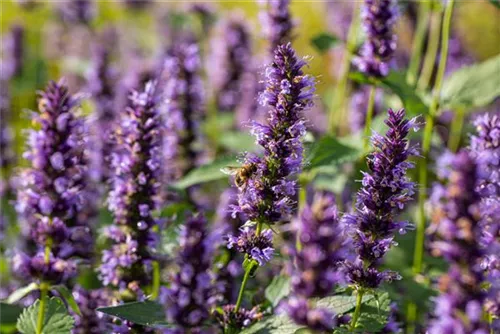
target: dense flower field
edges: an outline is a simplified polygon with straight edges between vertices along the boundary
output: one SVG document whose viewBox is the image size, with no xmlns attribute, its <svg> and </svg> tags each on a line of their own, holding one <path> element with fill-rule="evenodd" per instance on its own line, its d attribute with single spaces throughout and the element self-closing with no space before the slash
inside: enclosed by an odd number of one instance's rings
<svg viewBox="0 0 500 334">
<path fill-rule="evenodd" d="M 1 180 L 0 249 L 0 332 L 33 334 L 154 333 L 296 334 L 311 333 L 388 333 L 485 334 L 500 333 L 500 69 L 499 0 L 458 1 L 454 0 L 399 1 L 393 0 L 330 1 L 303 3 L 287 0 L 270 0 L 253 3 L 77 0 L 2 2 L 2 39 L 0 115 Z M 457 19 L 465 11 L 480 9 L 480 47 L 470 47 L 466 20 Z M 317 14 L 330 23 L 312 36 L 307 27 L 317 23 Z M 493 40 L 488 40 L 488 27 L 496 27 Z"/>
</svg>

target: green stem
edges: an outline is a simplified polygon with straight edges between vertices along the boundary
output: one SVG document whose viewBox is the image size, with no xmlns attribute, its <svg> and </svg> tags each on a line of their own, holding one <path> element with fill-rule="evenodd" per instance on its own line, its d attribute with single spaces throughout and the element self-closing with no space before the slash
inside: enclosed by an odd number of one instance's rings
<svg viewBox="0 0 500 334">
<path fill-rule="evenodd" d="M 46 284 L 42 282 L 40 285 L 40 301 L 38 313 L 37 325 L 37 329 L 36 333 L 38 334 L 42 334 L 43 327 L 44 321 L 45 310 L 48 291 L 48 288 Z"/>
<path fill-rule="evenodd" d="M 455 114 L 451 125 L 451 129 L 449 138 L 448 143 L 448 148 L 451 152 L 455 152 L 457 151 L 460 144 L 461 135 L 463 127 L 465 117 L 465 113 L 464 108 L 458 108 Z"/>
<path fill-rule="evenodd" d="M 420 188 L 418 200 L 418 213 L 416 239 L 415 245 L 413 267 L 413 273 L 416 275 L 422 273 L 423 263 L 425 232 L 425 226 L 426 220 L 424 206 L 427 196 L 428 174 L 428 163 L 435 116 L 438 114 L 439 103 L 441 92 L 442 84 L 446 67 L 449 43 L 449 38 L 453 8 L 455 0 L 449 0 L 444 13 L 442 24 L 442 29 L 443 33 L 441 42 L 442 48 L 436 80 L 433 90 L 432 101 L 429 109 L 429 113 L 426 118 L 426 123 L 423 136 L 422 151 L 422 159 L 419 165 L 419 184 Z M 416 320 L 416 315 L 419 312 L 414 312 L 414 318 L 407 320 L 412 325 Z M 413 306 L 410 304 L 409 309 Z"/>
<path fill-rule="evenodd" d="M 153 261 L 152 265 L 153 269 L 152 291 L 151 295 L 151 299 L 154 300 L 158 297 L 160 288 L 160 283 L 161 279 L 160 278 L 160 267 L 158 261 Z"/>
<path fill-rule="evenodd" d="M 343 115 L 345 99 L 347 92 L 347 87 L 348 77 L 351 65 L 352 56 L 356 47 L 360 17 L 359 12 L 359 5 L 354 4 L 352 19 L 348 33 L 346 44 L 345 56 L 343 60 L 341 77 L 335 91 L 334 97 L 334 101 L 332 101 L 331 108 L 329 115 L 329 132 L 334 133 L 337 126 L 337 131 L 339 131 L 341 126 L 341 120 Z"/>
<path fill-rule="evenodd" d="M 237 300 L 235 307 L 235 311 L 236 313 L 239 309 L 241 305 L 245 288 L 247 284 L 248 280 L 248 279 L 250 276 L 251 271 L 253 270 L 254 264 L 252 264 L 248 266 L 245 272 L 244 276 L 239 292 Z"/>
<path fill-rule="evenodd" d="M 306 203 L 307 197 L 306 184 L 305 184 L 300 187 L 299 192 L 299 199 L 298 212 L 300 213 L 304 207 Z M 300 240 L 300 231 L 297 231 L 296 242 L 296 247 L 297 251 L 303 250 L 302 249 L 302 244 Z"/>
<path fill-rule="evenodd" d="M 425 38 L 429 21 L 429 3 L 424 1 L 419 3 L 419 7 L 417 23 L 414 37 L 413 41 L 412 54 L 407 74 L 407 80 L 409 84 L 413 86 L 416 82 L 418 72 L 420 65 Z"/>
<path fill-rule="evenodd" d="M 367 152 L 369 148 L 371 129 L 374 110 L 375 101 L 376 87 L 374 84 L 370 89 L 369 99 L 367 108 L 365 124 L 364 133 L 364 151 Z"/>
<path fill-rule="evenodd" d="M 357 295 L 356 302 L 356 307 L 353 316 L 352 321 L 351 319 L 350 331 L 353 331 L 355 328 L 358 320 L 361 313 L 362 300 L 364 293 L 364 291 L 363 290 L 359 290 Z"/>
<path fill-rule="evenodd" d="M 440 13 L 431 13 L 430 22 L 430 33 L 427 50 L 424 60 L 422 70 L 417 86 L 419 90 L 424 91 L 428 88 L 432 75 L 434 69 L 435 63 L 436 58 L 439 47 L 439 42 L 441 30 L 440 25 L 441 17 Z"/>
</svg>

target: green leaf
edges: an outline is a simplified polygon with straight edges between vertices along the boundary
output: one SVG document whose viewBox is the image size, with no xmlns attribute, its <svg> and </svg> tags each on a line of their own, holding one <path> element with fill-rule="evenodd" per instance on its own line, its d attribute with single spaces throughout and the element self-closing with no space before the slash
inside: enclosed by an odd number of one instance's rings
<svg viewBox="0 0 500 334">
<path fill-rule="evenodd" d="M 145 301 L 143 302 L 132 302 L 110 307 L 102 307 L 97 309 L 97 311 L 119 318 L 123 320 L 127 320 L 140 325 L 152 327 L 159 326 L 168 326 L 165 316 L 165 312 L 161 304 L 151 301 Z"/>
<path fill-rule="evenodd" d="M 488 1 L 496 7 L 496 8 L 500 9 L 500 0 L 490 0 Z"/>
<path fill-rule="evenodd" d="M 7 325 L 15 325 L 19 316 L 22 312 L 23 308 L 17 305 L 8 304 L 6 303 L 0 302 L 0 323 L 2 326 Z"/>
<path fill-rule="evenodd" d="M 441 110 L 462 108 L 466 110 L 474 109 L 487 106 L 497 98 L 500 94 L 500 54 L 481 63 L 461 68 L 446 78 L 444 82 L 441 97 Z"/>
<path fill-rule="evenodd" d="M 406 79 L 406 74 L 403 72 L 399 72 L 391 71 L 388 76 L 379 80 L 379 83 L 384 87 L 390 90 L 400 98 L 408 114 L 414 116 L 423 115 L 428 113 L 428 107 L 424 102 L 420 96 L 416 94 L 414 87 L 407 84 Z M 349 77 L 354 81 L 363 84 L 375 85 L 377 82 L 361 73 L 352 73 Z"/>
<path fill-rule="evenodd" d="M 24 287 L 20 288 L 16 290 L 10 294 L 7 300 L 7 303 L 11 304 L 15 303 L 20 300 L 33 291 L 37 290 L 39 287 L 37 283 L 33 282 L 28 285 Z"/>
<path fill-rule="evenodd" d="M 79 307 L 74 298 L 72 293 L 70 292 L 66 286 L 62 285 L 55 285 L 57 286 L 52 286 L 52 289 L 56 290 L 67 303 L 68 305 L 76 314 L 81 316 L 81 313 Z"/>
<path fill-rule="evenodd" d="M 358 160 L 362 155 L 362 149 L 352 144 L 346 144 L 334 137 L 330 136 L 324 136 L 314 143 L 306 157 L 305 170 L 311 170 L 319 167 L 326 166 L 338 165 L 343 163 Z"/>
<path fill-rule="evenodd" d="M 355 330 L 359 330 L 363 332 L 375 333 L 378 332 L 386 325 L 388 317 L 390 313 L 390 305 L 391 301 L 387 292 L 384 292 L 375 296 L 366 303 L 363 304 L 361 308 L 361 313 Z"/>
<path fill-rule="evenodd" d="M 42 334 L 70 334 L 74 324 L 73 318 L 68 314 L 67 310 L 60 298 L 53 297 L 45 300 L 47 301 L 44 311 L 44 317 L 42 329 Z M 21 333 L 28 334 L 35 334 L 37 325 L 40 304 L 40 300 L 37 300 L 34 304 L 24 310 L 17 321 L 17 328 Z"/>
<path fill-rule="evenodd" d="M 305 328 L 296 324 L 286 315 L 274 315 L 268 317 L 261 320 L 249 327 L 241 331 L 240 334 L 287 334 L 294 333 L 299 330 Z"/>
<path fill-rule="evenodd" d="M 173 187 L 179 189 L 185 189 L 193 185 L 227 178 L 227 175 L 221 172 L 221 168 L 229 166 L 236 166 L 236 156 L 227 156 L 218 159 L 208 164 L 198 167 L 190 172 L 183 178 L 174 184 Z"/>
<path fill-rule="evenodd" d="M 220 145 L 224 148 L 234 152 L 255 151 L 256 147 L 255 142 L 255 138 L 251 135 L 245 132 L 234 132 L 228 131 L 230 132 L 224 132 L 224 134 L 217 137 L 219 145 Z"/>
<path fill-rule="evenodd" d="M 315 306 L 326 308 L 333 312 L 337 314 L 343 314 L 348 312 L 354 309 L 356 305 L 356 296 L 337 295 L 335 296 L 331 296 L 320 299 L 316 302 Z M 364 295 L 362 301 L 365 302 L 370 301 L 374 297 L 370 295 Z"/>
<path fill-rule="evenodd" d="M 280 275 L 274 277 L 272 281 L 265 291 L 265 297 L 271 302 L 273 307 L 276 307 L 283 298 L 287 296 L 290 292 L 290 276 Z"/>
<path fill-rule="evenodd" d="M 338 37 L 327 32 L 323 32 L 315 36 L 311 39 L 311 44 L 321 53 L 325 53 L 330 49 L 339 43 L 340 41 Z"/>
</svg>

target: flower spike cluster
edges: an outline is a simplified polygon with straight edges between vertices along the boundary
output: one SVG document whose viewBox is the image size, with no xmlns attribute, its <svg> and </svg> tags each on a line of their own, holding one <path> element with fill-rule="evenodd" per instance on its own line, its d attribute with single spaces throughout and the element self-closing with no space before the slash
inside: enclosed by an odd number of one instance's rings
<svg viewBox="0 0 500 334">
<path fill-rule="evenodd" d="M 266 6 L 265 11 L 261 13 L 261 19 L 264 30 L 270 45 L 270 51 L 274 52 L 278 46 L 288 43 L 292 41 L 292 30 L 295 24 L 292 19 L 289 8 L 290 4 L 290 0 L 267 0 L 265 2 Z"/>
<path fill-rule="evenodd" d="M 397 18 L 398 12 L 397 7 L 394 0 L 365 0 L 362 10 L 362 16 L 364 24 L 364 29 L 367 35 L 366 41 L 362 47 L 360 56 L 355 58 L 353 62 L 361 72 L 374 77 L 384 77 L 388 75 L 389 71 L 389 63 L 396 49 L 396 36 L 393 31 L 393 28 Z"/>
<path fill-rule="evenodd" d="M 177 263 L 179 270 L 171 280 L 171 284 L 165 296 L 167 318 L 171 323 L 176 325 L 183 333 L 188 329 L 193 330 L 200 327 L 209 317 L 211 310 L 219 299 L 219 290 L 217 286 L 213 284 L 213 276 L 210 269 L 214 248 L 213 250 L 214 241 L 211 235 L 207 231 L 207 221 L 202 215 L 192 217 L 188 217 L 180 236 L 180 249 L 177 259 Z"/>
<path fill-rule="evenodd" d="M 500 208 L 500 114 L 494 114 L 490 115 L 484 114 L 476 119 L 475 123 L 477 135 L 471 137 L 471 154 L 478 166 L 478 181 L 476 187 L 476 191 L 481 197 L 481 201 L 480 205 L 481 211 L 481 228 L 483 232 L 481 241 L 485 252 L 485 258 L 483 265 L 487 272 L 487 277 L 490 285 L 487 306 L 487 311 L 500 319 Z"/>
<path fill-rule="evenodd" d="M 251 61 L 251 40 L 248 28 L 243 17 L 235 15 L 222 22 L 218 36 L 213 41 L 212 52 L 212 56 L 210 60 L 211 80 L 214 86 L 215 96 L 216 97 L 218 110 L 232 112 L 240 104 L 242 95 L 242 80 L 244 75 L 248 70 L 249 64 Z"/>
<path fill-rule="evenodd" d="M 329 194 L 316 194 L 312 205 L 307 205 L 303 210 L 300 217 L 295 223 L 294 229 L 302 246 L 300 250 L 295 247 L 291 247 L 291 256 L 293 260 L 293 267 L 291 273 L 292 296 L 286 306 L 289 316 L 298 324 L 307 326 L 311 329 L 331 332 L 337 323 L 337 317 L 331 312 L 325 309 L 315 308 L 308 304 L 308 299 L 316 297 L 327 297 L 331 292 L 335 285 L 344 281 L 344 276 L 339 264 L 348 257 L 348 238 L 344 234 L 344 229 L 340 223 L 334 197 Z"/>
<path fill-rule="evenodd" d="M 294 209 L 295 204 L 293 199 L 296 193 L 297 183 L 295 177 L 302 169 L 303 144 L 301 140 L 305 133 L 305 127 L 302 112 L 311 105 L 314 94 L 314 78 L 303 74 L 302 68 L 307 63 L 296 55 L 290 43 L 278 47 L 275 52 L 273 63 L 266 70 L 267 85 L 265 90 L 260 96 L 260 102 L 269 108 L 268 124 L 264 125 L 256 122 L 252 123 L 251 133 L 256 137 L 256 142 L 264 149 L 264 156 L 259 156 L 250 154 L 245 157 L 244 168 L 249 172 L 243 183 L 239 183 L 238 204 L 233 207 L 233 215 L 242 214 L 250 220 L 259 224 L 273 224 L 287 220 Z M 272 235 L 271 231 L 265 231 L 260 235 L 253 235 L 252 229 L 243 229 L 241 235 L 235 243 L 240 251 L 244 251 L 250 257 L 262 264 L 271 257 L 270 243 Z M 254 247 L 249 246 L 259 244 L 258 250 Z"/>
<path fill-rule="evenodd" d="M 477 166 L 468 152 L 464 150 L 449 158 L 451 168 L 446 174 L 449 181 L 447 185 L 443 186 L 438 184 L 434 187 L 432 195 L 432 225 L 428 228 L 431 239 L 429 246 L 432 254 L 436 256 L 443 256 L 450 264 L 448 272 L 440 278 L 439 287 L 441 293 L 436 299 L 434 312 L 435 318 L 431 320 L 428 330 L 429 334 L 448 333 L 489 333 L 488 325 L 482 314 L 486 294 L 481 285 L 484 280 L 484 272 L 481 266 L 483 252 L 479 243 L 481 230 L 479 222 L 480 218 L 480 199 L 475 191 L 477 178 Z"/>
<path fill-rule="evenodd" d="M 396 232 L 404 233 L 408 227 L 408 223 L 395 221 L 395 216 L 412 198 L 414 191 L 414 183 L 410 181 L 406 175 L 407 170 L 414 166 L 408 160 L 411 156 L 418 155 L 417 148 L 409 146 L 407 137 L 411 129 L 418 127 L 415 119 L 405 120 L 405 110 L 394 111 L 389 109 L 387 118 L 385 122 L 389 128 L 384 137 L 374 132 L 371 142 L 376 150 L 367 157 L 368 172 L 363 173 L 362 186 L 357 195 L 356 212 L 343 216 L 343 222 L 350 227 L 357 258 L 354 262 L 346 262 L 348 282 L 362 288 L 376 288 L 384 281 L 391 281 L 399 276 L 391 271 L 381 272 L 377 269 L 379 263 L 391 246 L 395 244 L 394 237 Z"/>
<path fill-rule="evenodd" d="M 16 209 L 22 219 L 22 230 L 29 249 L 35 251 L 29 254 L 19 253 L 13 258 L 13 267 L 20 276 L 31 281 L 38 279 L 51 282 L 65 281 L 76 274 L 75 256 L 88 259 L 92 256 L 93 240 L 86 211 L 92 206 L 90 188 L 88 182 L 88 161 L 85 149 L 85 131 L 83 119 L 75 114 L 75 108 L 80 100 L 70 94 L 66 85 L 62 82 L 50 82 L 45 90 L 39 93 L 39 113 L 34 113 L 33 120 L 41 129 L 29 131 L 28 150 L 23 156 L 31 162 L 31 167 L 23 170 L 20 179 L 22 183 L 18 195 Z M 48 257 L 43 254 L 45 246 L 50 246 L 51 252 Z"/>
<path fill-rule="evenodd" d="M 168 175 L 172 178 L 179 177 L 195 167 L 198 153 L 194 147 L 197 135 L 198 122 L 202 119 L 204 112 L 204 89 L 199 73 L 201 66 L 199 47 L 194 41 L 188 38 L 178 42 L 171 47 L 164 64 L 164 71 L 167 76 L 164 91 L 164 97 L 166 101 L 165 136 L 164 153 L 171 171 L 175 175 Z"/>
<path fill-rule="evenodd" d="M 100 277 L 104 284 L 119 288 L 121 292 L 127 292 L 135 299 L 140 299 L 144 293 L 139 289 L 150 284 L 150 265 L 154 257 L 153 253 L 156 241 L 156 235 L 153 229 L 157 223 L 151 212 L 157 209 L 159 200 L 161 153 L 161 132 L 162 122 L 160 116 L 155 82 L 148 82 L 143 92 L 134 91 L 130 97 L 130 103 L 123 116 L 121 125 L 116 134 L 116 151 L 113 156 L 112 164 L 115 173 L 112 179 L 112 189 L 109 195 L 108 202 L 109 208 L 114 217 L 114 224 L 106 230 L 107 237 L 113 242 L 111 248 L 103 252 Z"/>
</svg>

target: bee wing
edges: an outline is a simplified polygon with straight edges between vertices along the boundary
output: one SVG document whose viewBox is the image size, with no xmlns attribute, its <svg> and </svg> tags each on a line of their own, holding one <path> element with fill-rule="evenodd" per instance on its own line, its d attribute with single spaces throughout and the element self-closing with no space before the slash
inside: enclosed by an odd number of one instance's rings
<svg viewBox="0 0 500 334">
<path fill-rule="evenodd" d="M 220 169 L 221 172 L 227 175 L 236 175 L 239 169 L 239 167 L 235 167 L 227 166 Z"/>
</svg>

